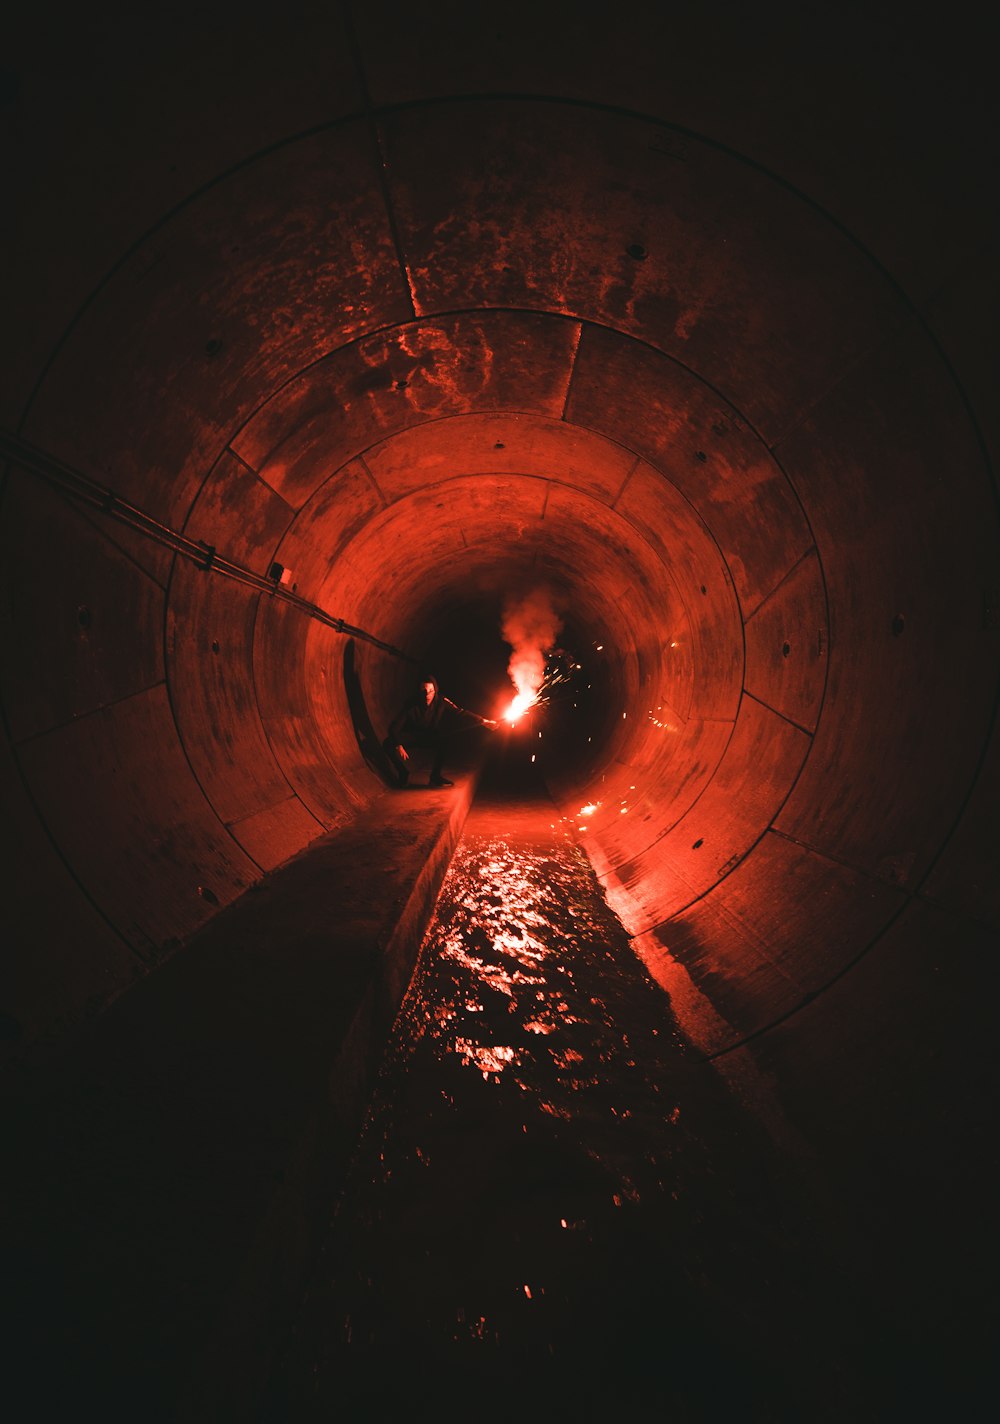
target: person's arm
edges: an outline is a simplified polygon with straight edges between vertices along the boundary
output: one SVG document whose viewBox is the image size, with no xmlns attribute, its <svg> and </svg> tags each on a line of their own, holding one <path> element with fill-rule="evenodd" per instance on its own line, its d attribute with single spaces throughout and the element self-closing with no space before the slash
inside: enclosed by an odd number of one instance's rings
<svg viewBox="0 0 1000 1424">
<path fill-rule="evenodd" d="M 475 713 L 456 704 L 442 694 L 442 699 L 446 706 L 451 709 L 458 715 L 469 719 L 481 725 L 493 728 L 497 727 L 498 723 L 494 720 L 485 718 Z"/>
</svg>

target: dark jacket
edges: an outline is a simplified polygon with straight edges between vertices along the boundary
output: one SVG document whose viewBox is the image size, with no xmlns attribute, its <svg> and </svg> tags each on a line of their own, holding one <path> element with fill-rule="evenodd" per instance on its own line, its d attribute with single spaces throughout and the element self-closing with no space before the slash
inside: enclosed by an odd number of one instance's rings
<svg viewBox="0 0 1000 1424">
<path fill-rule="evenodd" d="M 421 682 L 433 682 L 435 693 L 431 703 L 427 705 L 422 684 L 415 695 L 392 721 L 389 728 L 389 740 L 397 745 L 406 743 L 407 738 L 418 740 L 437 737 L 454 728 L 463 720 L 483 725 L 485 720 L 477 714 L 462 708 L 441 694 L 436 679 L 427 676 Z"/>
<path fill-rule="evenodd" d="M 433 682 L 435 691 L 433 700 L 428 705 L 422 686 L 391 723 L 389 730 L 390 739 L 399 745 L 416 733 L 418 737 L 437 734 L 443 730 L 446 708 L 453 706 L 441 694 L 435 679 L 427 678 L 423 680 Z"/>
</svg>

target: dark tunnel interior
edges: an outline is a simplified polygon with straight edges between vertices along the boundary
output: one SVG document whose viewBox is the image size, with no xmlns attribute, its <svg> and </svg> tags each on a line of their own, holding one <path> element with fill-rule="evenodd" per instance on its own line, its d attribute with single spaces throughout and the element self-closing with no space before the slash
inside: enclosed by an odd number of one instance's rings
<svg viewBox="0 0 1000 1424">
<path fill-rule="evenodd" d="M 0 1016 L 6 1099 L 18 1120 L 40 1122 L 82 1050 L 196 952 L 200 934 L 326 836 L 351 833 L 390 805 L 376 746 L 420 667 L 459 704 L 491 718 L 510 694 L 502 619 L 507 601 L 542 588 L 556 607 L 564 682 L 509 740 L 539 770 L 639 957 L 695 1051 L 803 1169 L 857 1252 L 859 1280 L 917 1357 L 935 1351 L 959 1418 L 986 1387 L 995 1270 L 989 1256 L 997 937 L 998 507 L 996 481 L 996 65 L 977 11 L 959 6 L 933 21 L 886 6 L 516 3 L 492 12 L 457 2 L 334 1 L 324 6 L 95 8 L 66 17 L 43 5 L 14 19 L 1 85 L 9 205 L 4 270 L 2 694 L 8 927 Z M 31 1202 L 55 1157 L 13 1162 L 18 1201 Z M 32 1273 L 21 1208 L 11 1209 L 8 1249 Z"/>
</svg>

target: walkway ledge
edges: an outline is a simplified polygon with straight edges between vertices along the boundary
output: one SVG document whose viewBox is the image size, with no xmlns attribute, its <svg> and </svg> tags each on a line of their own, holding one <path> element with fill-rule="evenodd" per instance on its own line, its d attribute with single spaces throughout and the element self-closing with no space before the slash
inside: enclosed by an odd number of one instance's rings
<svg viewBox="0 0 1000 1424">
<path fill-rule="evenodd" d="M 46 1354 L 53 1368 L 40 1393 L 106 1405 L 107 1418 L 140 1399 L 144 1420 L 265 1417 L 260 1391 L 283 1347 L 283 1325 L 300 1303 L 307 1267 L 336 1202 L 337 1186 L 354 1146 L 395 1014 L 407 989 L 427 925 L 475 792 L 476 775 L 464 774 L 451 789 L 386 792 L 354 825 L 320 839 L 233 904 L 104 1015 L 20 1115 L 20 1253 L 34 1292 L 46 1297 Z"/>
</svg>

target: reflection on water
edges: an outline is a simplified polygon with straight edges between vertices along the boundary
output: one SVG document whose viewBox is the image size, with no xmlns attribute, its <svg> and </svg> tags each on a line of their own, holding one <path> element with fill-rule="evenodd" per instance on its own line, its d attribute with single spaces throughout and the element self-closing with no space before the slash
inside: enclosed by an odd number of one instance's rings
<svg viewBox="0 0 1000 1424">
<path fill-rule="evenodd" d="M 546 829 L 545 837 L 468 836 L 454 859 L 393 1037 L 357 1157 L 301 1319 L 288 1410 L 291 1418 L 380 1418 L 384 1404 L 410 1404 L 413 1373 L 434 1370 L 434 1398 L 456 1404 L 467 1385 L 512 1408 L 546 1399 L 593 1412 L 598 1406 L 666 1409 L 673 1420 L 838 1418 L 836 1371 L 815 1357 L 823 1336 L 808 1275 L 816 1246 L 761 1133 L 745 1120 L 674 1027 L 666 997 L 645 975 L 579 848 Z"/>
<path fill-rule="evenodd" d="M 442 996 L 433 1008 L 412 1002 L 407 1013 L 422 1014 L 436 1025 L 448 1024 L 448 1030 L 437 1029 L 441 1055 L 455 1051 L 464 1063 L 479 1067 L 486 1077 L 510 1067 L 524 1070 L 514 1076 L 523 1092 L 537 1091 L 544 1052 L 559 1071 L 584 1060 L 582 1054 L 570 1047 L 560 1054 L 553 1045 L 536 1049 L 524 1035 L 548 1036 L 581 1022 L 571 1011 L 566 995 L 573 995 L 573 956 L 583 924 L 570 900 L 582 870 L 571 853 L 549 854 L 513 849 L 501 840 L 460 848 L 448 888 L 448 902 L 439 913 L 438 966 L 433 974 L 435 991 Z M 496 1023 L 495 1015 L 483 1015 L 493 993 L 507 997 L 507 1033 L 518 1043 L 494 1044 L 476 1041 Z M 550 907 L 561 905 L 573 928 L 565 934 Z M 425 979 L 420 988 L 421 999 L 431 986 Z M 448 974 L 451 963 L 459 967 L 456 976 Z"/>
<path fill-rule="evenodd" d="M 573 1143 L 608 1170 L 611 1201 L 640 1196 L 624 1166 L 634 1152 L 616 1128 L 634 1117 L 633 1100 L 644 1131 L 654 1128 L 653 1138 L 641 1145 L 644 1156 L 664 1126 L 676 1126 L 681 1109 L 661 1096 L 659 1036 L 671 1037 L 665 999 L 649 982 L 629 951 L 625 935 L 601 898 L 584 855 L 562 838 L 539 849 L 499 839 L 475 839 L 461 845 L 452 867 L 418 975 L 397 1027 L 393 1072 L 422 1045 L 422 1058 L 437 1062 L 445 1073 L 456 1063 L 498 1086 L 504 1073 L 520 1094 L 523 1113 L 585 1124 L 587 1141 Z M 646 1074 L 640 1070 L 621 1018 L 622 991 L 643 997 L 648 1021 L 627 1019 L 632 1033 L 646 1036 Z M 684 1051 L 676 1032 L 670 1045 L 673 1056 Z M 391 1132 L 391 1113 L 383 1129 Z"/>
</svg>

